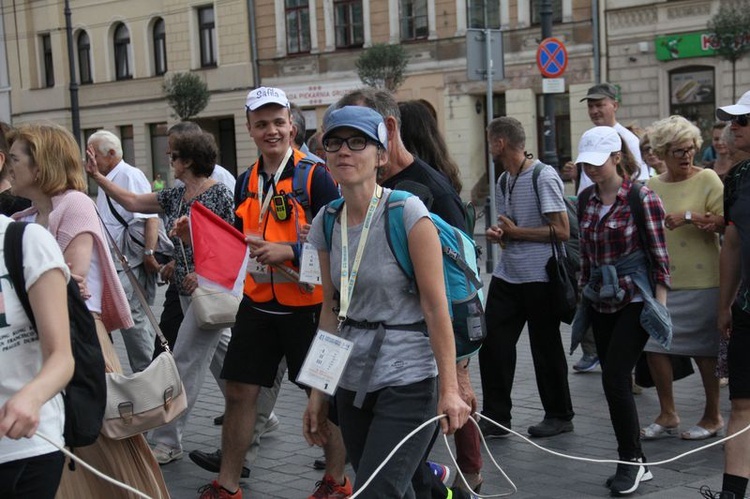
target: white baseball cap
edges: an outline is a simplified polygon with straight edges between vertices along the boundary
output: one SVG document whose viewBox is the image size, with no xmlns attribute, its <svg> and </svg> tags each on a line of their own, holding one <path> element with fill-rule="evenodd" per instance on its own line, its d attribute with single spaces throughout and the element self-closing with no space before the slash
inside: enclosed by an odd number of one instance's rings
<svg viewBox="0 0 750 499">
<path fill-rule="evenodd" d="M 582 136 L 578 145 L 578 156 L 575 161 L 576 164 L 583 163 L 599 166 L 603 165 L 612 153 L 621 151 L 622 147 L 622 141 L 618 133 L 613 127 L 605 126 L 597 126 L 586 131 Z"/>
<path fill-rule="evenodd" d="M 248 93 L 246 100 L 246 109 L 250 111 L 254 111 L 265 105 L 274 104 L 289 108 L 289 102 L 284 91 L 280 89 L 271 87 L 258 87 Z"/>
<path fill-rule="evenodd" d="M 731 105 L 718 108 L 716 111 L 716 118 L 723 121 L 731 121 L 733 117 L 750 114 L 750 91 L 746 91 L 735 105 Z"/>
</svg>

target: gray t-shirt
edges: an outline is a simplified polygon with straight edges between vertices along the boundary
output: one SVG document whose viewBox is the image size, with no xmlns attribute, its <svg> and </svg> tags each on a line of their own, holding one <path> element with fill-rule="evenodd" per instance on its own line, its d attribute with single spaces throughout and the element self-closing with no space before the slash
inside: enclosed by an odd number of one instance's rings
<svg viewBox="0 0 750 499">
<path fill-rule="evenodd" d="M 350 319 L 362 322 L 382 322 L 389 325 L 413 324 L 424 320 L 418 296 L 407 291 L 411 283 L 399 266 L 388 245 L 385 230 L 384 208 L 386 204 L 382 199 L 374 214 L 348 313 Z M 388 386 L 401 386 L 414 383 L 437 375 L 436 364 L 428 337 L 419 332 L 387 329 L 386 336 L 376 361 L 367 392 L 372 392 Z M 345 389 L 358 391 L 362 370 L 376 331 L 344 327 L 340 335 L 354 343 L 352 353 L 339 385 Z M 330 257 L 331 278 L 336 289 L 340 289 L 341 263 L 341 225 L 337 219 L 333 229 Z M 404 225 L 408 233 L 418 220 L 430 215 L 418 197 L 411 197 L 406 200 L 403 213 Z M 316 249 L 327 251 L 323 226 L 324 208 L 313 220 L 308 240 Z M 362 224 L 348 229 L 349 249 L 349 262 L 353 264 L 362 230 Z M 384 199 L 391 190 L 384 189 Z"/>
<path fill-rule="evenodd" d="M 511 283 L 548 282 L 545 266 L 552 254 L 550 242 L 539 242 L 511 240 L 500 253 L 499 260 L 492 275 Z M 504 193 L 499 177 L 496 187 L 496 207 L 498 215 L 504 215 L 514 220 L 519 227 L 539 227 L 547 224 L 539 209 L 532 181 L 533 171 L 539 161 L 537 161 L 516 177 L 508 175 Z M 566 212 L 562 181 L 553 167 L 546 165 L 539 173 L 537 184 L 542 213 Z"/>
</svg>

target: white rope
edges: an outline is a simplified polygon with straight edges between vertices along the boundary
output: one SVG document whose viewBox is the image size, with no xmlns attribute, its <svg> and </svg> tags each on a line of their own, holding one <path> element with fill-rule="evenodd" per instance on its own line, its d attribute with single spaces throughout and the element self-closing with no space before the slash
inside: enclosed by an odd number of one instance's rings
<svg viewBox="0 0 750 499">
<path fill-rule="evenodd" d="M 45 440 L 76 462 L 84 467 L 102 479 L 115 485 L 144 499 L 153 499 L 153 498 L 124 483 L 118 481 L 102 473 L 65 448 L 60 446 L 43 433 L 38 430 L 35 435 Z"/>
<path fill-rule="evenodd" d="M 750 430 L 750 425 L 733 434 L 690 450 L 671 458 L 659 461 L 643 463 L 613 459 L 597 459 L 571 455 L 548 449 L 536 443 L 525 436 L 511 429 L 506 427 L 479 413 L 475 413 L 470 419 L 471 423 L 477 426 L 484 448 L 493 464 L 512 488 L 512 491 L 485 495 L 473 492 L 474 496 L 482 499 L 486 498 L 507 497 L 519 491 L 516 486 L 495 459 L 490 450 L 483 434 L 479 428 L 477 420 L 485 419 L 499 428 L 519 437 L 538 449 L 555 456 L 582 462 L 609 464 L 621 464 L 633 466 L 659 466 L 671 463 L 690 455 L 721 444 Z M 444 414 L 433 417 L 423 423 L 403 438 L 387 456 L 358 491 L 349 498 L 354 499 L 364 491 L 400 448 L 411 438 L 424 428 L 432 423 L 448 416 Z M 452 461 L 463 484 L 470 490 L 470 487 L 459 467 L 448 441 L 447 435 L 443 434 L 443 439 Z"/>
<path fill-rule="evenodd" d="M 612 459 L 598 459 L 575 456 L 558 452 L 541 446 L 537 444 L 528 438 L 510 429 L 505 427 L 482 414 L 476 413 L 479 418 L 486 420 L 498 427 L 518 436 L 535 447 L 543 451 L 556 456 L 578 461 L 607 464 L 622 464 L 634 466 L 646 465 L 651 466 L 659 466 L 674 462 L 687 456 L 721 444 L 731 439 L 736 437 L 750 429 L 750 425 L 731 435 L 701 446 L 683 453 L 671 458 L 659 461 L 643 463 L 628 461 L 623 461 Z M 485 440 L 483 434 L 481 439 Z"/>
</svg>

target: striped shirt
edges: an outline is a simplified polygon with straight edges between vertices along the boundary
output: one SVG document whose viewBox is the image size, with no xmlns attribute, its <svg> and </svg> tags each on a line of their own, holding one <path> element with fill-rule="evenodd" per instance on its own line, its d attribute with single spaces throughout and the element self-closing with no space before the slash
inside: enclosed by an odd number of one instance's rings
<svg viewBox="0 0 750 499">
<path fill-rule="evenodd" d="M 496 188 L 496 205 L 497 213 L 511 218 L 520 227 L 543 227 L 548 225 L 540 210 L 533 184 L 533 170 L 540 161 L 536 161 L 517 175 L 503 174 L 498 180 Z M 512 284 L 535 282 L 549 282 L 545 266 L 552 254 L 551 244 L 547 242 L 540 242 L 520 240 L 510 240 L 500 254 L 498 263 L 492 275 Z M 553 167 L 546 165 L 539 173 L 537 185 L 541 211 L 546 214 L 562 212 L 566 212 L 562 181 Z M 506 175 L 506 182 L 500 180 Z M 505 192 L 502 190 L 505 182 Z"/>
</svg>

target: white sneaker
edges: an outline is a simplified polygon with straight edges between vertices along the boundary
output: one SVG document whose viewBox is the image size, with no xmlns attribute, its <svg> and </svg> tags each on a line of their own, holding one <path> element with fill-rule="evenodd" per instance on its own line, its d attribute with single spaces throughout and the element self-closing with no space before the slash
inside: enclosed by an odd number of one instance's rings
<svg viewBox="0 0 750 499">
<path fill-rule="evenodd" d="M 272 432 L 276 430 L 280 427 L 280 421 L 273 411 L 269 417 L 262 431 L 261 436 Z"/>
<path fill-rule="evenodd" d="M 165 446 L 161 444 L 157 444 L 152 450 L 156 460 L 160 465 L 164 465 L 177 460 L 182 459 L 183 455 L 183 451 L 180 449 L 172 449 Z"/>
</svg>

